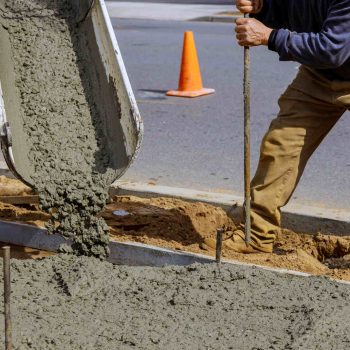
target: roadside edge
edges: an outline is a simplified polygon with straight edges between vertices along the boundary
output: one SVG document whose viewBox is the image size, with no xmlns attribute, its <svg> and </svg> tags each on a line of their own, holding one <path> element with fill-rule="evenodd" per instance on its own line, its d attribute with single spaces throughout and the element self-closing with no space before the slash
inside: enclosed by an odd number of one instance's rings
<svg viewBox="0 0 350 350">
<path fill-rule="evenodd" d="M 190 189 L 157 185 L 153 185 L 144 183 L 123 181 L 118 180 L 110 188 L 110 196 L 119 195 L 132 196 L 137 196 L 146 198 L 159 197 L 172 197 L 190 201 L 199 201 L 221 207 L 232 217 L 236 220 L 242 219 L 243 197 L 231 194 L 201 191 Z M 350 235 L 350 211 L 345 209 L 337 209 L 323 208 L 304 205 L 292 204 L 285 207 L 282 211 L 282 226 L 287 229 L 300 233 L 318 233 L 338 235 L 343 236 Z"/>
</svg>

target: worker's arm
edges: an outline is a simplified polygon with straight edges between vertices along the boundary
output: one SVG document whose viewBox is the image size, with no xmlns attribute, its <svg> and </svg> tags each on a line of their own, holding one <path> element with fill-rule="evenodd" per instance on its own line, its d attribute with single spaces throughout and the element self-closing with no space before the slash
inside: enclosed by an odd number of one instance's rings
<svg viewBox="0 0 350 350">
<path fill-rule="evenodd" d="M 296 61 L 309 66 L 320 69 L 336 68 L 344 64 L 350 57 L 350 0 L 332 0 L 327 17 L 320 32 L 314 33 L 299 33 L 291 31 L 287 29 L 278 29 L 273 31 L 270 36 L 268 45 L 270 49 L 278 53 L 281 61 Z"/>
<path fill-rule="evenodd" d="M 299 10 L 290 3 L 285 2 L 285 9 L 281 8 L 283 1 L 269 0 L 263 0 L 263 5 L 261 11 L 251 14 L 254 18 L 237 20 L 237 38 L 240 45 L 246 45 L 250 46 L 261 45 L 266 45 L 266 35 L 270 33 L 267 43 L 270 50 L 275 51 L 279 54 L 281 61 L 296 61 L 314 68 L 321 69 L 327 69 L 336 68 L 344 64 L 350 57 L 350 0 L 331 0 L 329 6 L 328 15 L 320 31 L 316 32 L 298 33 L 291 28 L 287 29 L 289 25 L 287 16 L 293 16 L 293 11 Z M 250 0 L 237 0 L 238 3 Z M 259 34 L 261 39 L 257 40 Z M 273 29 L 270 32 L 266 29 Z"/>
</svg>

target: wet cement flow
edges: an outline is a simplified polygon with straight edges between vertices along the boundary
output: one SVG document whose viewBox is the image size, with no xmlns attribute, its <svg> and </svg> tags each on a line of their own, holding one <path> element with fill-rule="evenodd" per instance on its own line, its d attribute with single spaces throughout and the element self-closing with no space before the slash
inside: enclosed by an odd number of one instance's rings
<svg viewBox="0 0 350 350">
<path fill-rule="evenodd" d="M 325 278 L 284 275 L 249 267 L 223 265 L 219 274 L 215 264 L 157 268 L 115 266 L 94 258 L 60 255 L 42 260 L 12 261 L 13 304 L 13 325 L 15 349 L 97 349 L 101 350 L 120 349 L 174 349 L 248 349 L 344 350 L 350 348 L 350 286 L 333 282 Z"/>
<path fill-rule="evenodd" d="M 103 128 L 97 105 L 92 92 L 94 83 L 89 70 L 93 63 L 86 51 L 86 38 L 82 38 L 69 0 L 0 0 L 0 23 L 8 35 L 11 51 L 11 56 L 17 91 L 20 97 L 20 112 L 27 145 L 29 149 L 28 158 L 34 169 L 30 179 L 40 195 L 40 202 L 42 209 L 53 213 L 53 220 L 60 223 L 59 227 L 49 226 L 50 230 L 60 234 L 73 241 L 72 250 L 80 254 L 104 257 L 108 254 L 108 228 L 103 219 L 95 217 L 105 205 L 108 188 L 115 177 L 114 170 L 109 167 L 111 162 L 103 132 Z M 66 250 L 72 249 L 67 245 Z"/>
</svg>

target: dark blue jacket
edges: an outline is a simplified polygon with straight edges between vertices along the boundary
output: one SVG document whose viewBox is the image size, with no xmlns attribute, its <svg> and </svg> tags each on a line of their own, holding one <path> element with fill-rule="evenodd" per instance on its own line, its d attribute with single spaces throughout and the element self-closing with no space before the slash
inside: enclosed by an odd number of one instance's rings
<svg viewBox="0 0 350 350">
<path fill-rule="evenodd" d="M 264 0 L 264 5 L 262 11 L 254 17 L 261 21 L 266 25 L 275 29 L 272 33 L 269 40 L 269 49 L 275 51 L 279 54 L 281 61 L 296 61 L 300 63 L 311 67 L 317 70 L 326 77 L 332 80 L 350 80 L 350 0 Z"/>
</svg>

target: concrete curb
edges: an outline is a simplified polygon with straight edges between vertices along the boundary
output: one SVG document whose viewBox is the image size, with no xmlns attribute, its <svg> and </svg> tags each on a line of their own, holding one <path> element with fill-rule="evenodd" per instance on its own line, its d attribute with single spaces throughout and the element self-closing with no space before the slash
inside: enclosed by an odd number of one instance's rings
<svg viewBox="0 0 350 350">
<path fill-rule="evenodd" d="M 124 195 L 128 196 L 133 195 L 146 198 L 159 197 L 171 197 L 178 198 L 190 201 L 200 201 L 221 207 L 235 219 L 239 221 L 242 216 L 242 210 L 243 198 L 232 194 L 210 192 L 188 189 L 131 182 L 123 181 L 117 181 L 110 189 L 110 195 Z M 320 233 L 346 236 L 350 235 L 350 211 L 345 209 L 338 209 L 322 208 L 296 204 L 286 206 L 283 211 L 283 227 L 293 230 L 300 233 Z"/>
<path fill-rule="evenodd" d="M 234 23 L 236 19 L 241 17 L 243 16 L 238 13 L 235 13 L 231 15 L 223 15 L 217 14 L 209 16 L 198 17 L 190 20 L 190 21 L 197 22 L 204 22 L 223 23 Z"/>
<path fill-rule="evenodd" d="M 197 21 L 220 22 L 224 22 L 229 23 L 233 21 L 233 17 L 231 14 L 239 13 L 234 5 L 193 4 L 161 3 L 155 3 L 149 2 L 145 3 L 141 2 L 109 1 L 106 4 L 109 14 L 111 18 L 126 19 L 160 20 L 171 21 Z"/>
</svg>

